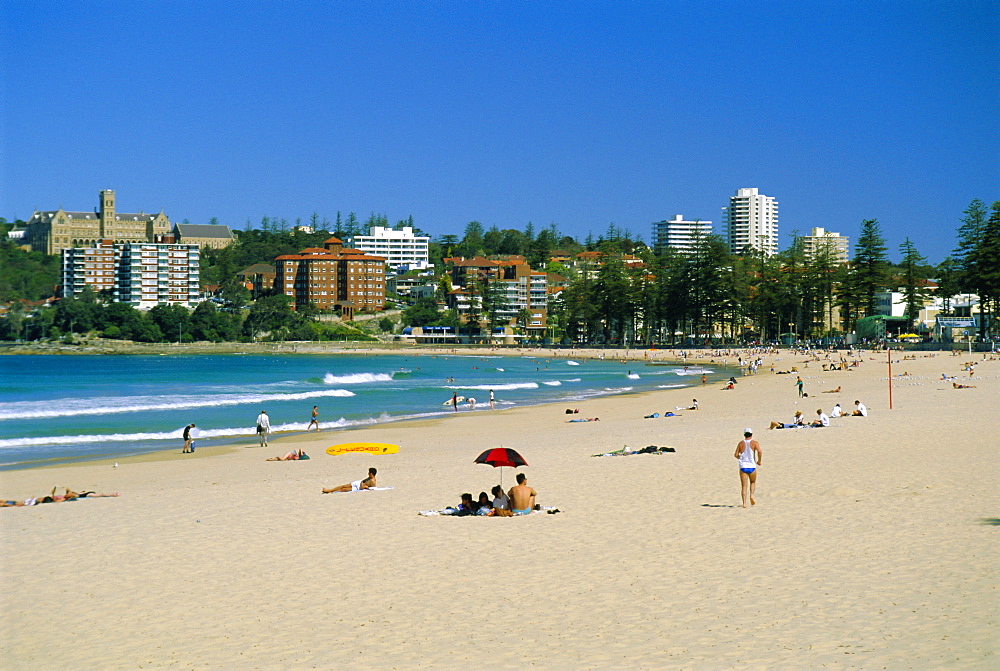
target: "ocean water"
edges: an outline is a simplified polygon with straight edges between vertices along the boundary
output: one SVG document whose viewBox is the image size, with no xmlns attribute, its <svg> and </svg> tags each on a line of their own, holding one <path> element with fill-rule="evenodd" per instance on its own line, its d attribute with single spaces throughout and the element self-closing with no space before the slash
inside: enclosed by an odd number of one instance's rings
<svg viewBox="0 0 1000 671">
<path fill-rule="evenodd" d="M 0 471 L 70 461 L 110 458 L 181 447 L 183 426 L 195 422 L 198 446 L 246 440 L 255 436 L 255 418 L 263 408 L 269 413 L 273 433 L 305 432 L 313 404 L 319 407 L 320 425 L 336 443 L 336 429 L 375 423 L 449 415 L 451 394 L 477 398 L 477 412 L 489 411 L 489 390 L 494 390 L 498 408 L 553 402 L 572 404 L 593 397 L 699 384 L 702 369 L 605 361 L 508 356 L 348 355 L 60 356 L 0 356 Z M 728 369 L 706 369 L 714 379 L 729 377 Z"/>
</svg>

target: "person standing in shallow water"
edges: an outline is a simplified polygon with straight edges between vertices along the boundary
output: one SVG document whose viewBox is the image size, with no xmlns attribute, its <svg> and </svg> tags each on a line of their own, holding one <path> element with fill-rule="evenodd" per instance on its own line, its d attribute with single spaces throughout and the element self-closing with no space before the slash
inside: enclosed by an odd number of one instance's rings
<svg viewBox="0 0 1000 671">
<path fill-rule="evenodd" d="M 742 507 L 747 508 L 748 500 L 751 506 L 756 504 L 754 498 L 757 470 L 761 463 L 762 452 L 758 442 L 752 439 L 753 432 L 749 427 L 744 430 L 744 439 L 738 443 L 734 456 L 738 460 L 740 473 L 741 487 Z"/>
</svg>

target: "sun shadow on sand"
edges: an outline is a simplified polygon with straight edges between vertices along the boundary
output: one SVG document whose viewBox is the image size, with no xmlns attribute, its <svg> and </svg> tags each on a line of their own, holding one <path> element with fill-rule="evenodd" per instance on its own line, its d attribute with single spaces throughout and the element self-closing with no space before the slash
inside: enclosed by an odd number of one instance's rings
<svg viewBox="0 0 1000 671">
<path fill-rule="evenodd" d="M 1000 518 L 982 518 L 978 521 L 981 525 L 985 525 L 1000 526 Z"/>
<path fill-rule="evenodd" d="M 723 504 L 712 504 L 706 503 L 702 505 L 701 503 L 702 507 L 725 508 L 735 508 L 740 506 L 735 505 Z"/>
</svg>

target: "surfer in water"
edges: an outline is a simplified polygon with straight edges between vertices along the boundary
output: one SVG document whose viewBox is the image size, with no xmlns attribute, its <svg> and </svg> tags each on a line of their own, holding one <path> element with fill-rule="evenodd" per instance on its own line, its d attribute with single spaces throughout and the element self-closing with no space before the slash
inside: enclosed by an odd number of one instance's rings
<svg viewBox="0 0 1000 671">
<path fill-rule="evenodd" d="M 321 493 L 352 492 L 374 488 L 376 485 L 376 480 L 377 468 L 369 468 L 367 478 L 333 488 L 323 488 Z"/>
</svg>

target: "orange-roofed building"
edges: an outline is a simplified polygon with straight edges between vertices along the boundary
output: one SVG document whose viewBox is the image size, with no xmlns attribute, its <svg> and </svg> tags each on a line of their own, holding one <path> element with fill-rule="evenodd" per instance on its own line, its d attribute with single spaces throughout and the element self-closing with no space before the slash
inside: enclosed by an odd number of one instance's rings
<svg viewBox="0 0 1000 671">
<path fill-rule="evenodd" d="M 350 320 L 356 310 L 367 312 L 382 311 L 385 301 L 385 258 L 368 254 L 356 249 L 344 248 L 342 241 L 334 236 L 325 241 L 323 248 L 307 248 L 296 254 L 282 255 L 275 259 L 275 275 L 274 286 L 277 291 L 293 298 L 295 309 L 313 304 L 320 310 L 332 310 L 340 308 L 344 319 Z"/>
</svg>

